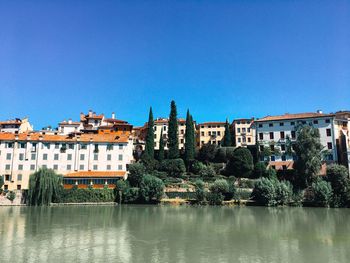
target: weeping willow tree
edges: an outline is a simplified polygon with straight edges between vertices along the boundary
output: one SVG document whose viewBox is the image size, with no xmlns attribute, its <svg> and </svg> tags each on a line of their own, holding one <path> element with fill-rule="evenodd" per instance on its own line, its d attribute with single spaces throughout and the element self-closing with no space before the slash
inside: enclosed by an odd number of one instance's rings
<svg viewBox="0 0 350 263">
<path fill-rule="evenodd" d="M 58 198 L 59 194 L 62 189 L 62 176 L 57 174 L 56 174 L 54 170 L 45 168 L 41 168 L 36 172 L 30 175 L 29 183 L 28 200 L 28 205 L 37 206 L 45 205 L 49 205 L 53 200 Z"/>
</svg>

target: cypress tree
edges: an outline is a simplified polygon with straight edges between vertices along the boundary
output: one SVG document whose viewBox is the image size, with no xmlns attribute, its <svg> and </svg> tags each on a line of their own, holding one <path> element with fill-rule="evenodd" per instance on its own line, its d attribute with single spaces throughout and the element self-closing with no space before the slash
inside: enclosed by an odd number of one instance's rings
<svg viewBox="0 0 350 263">
<path fill-rule="evenodd" d="M 189 112 L 189 110 L 187 111 L 186 122 L 185 141 L 185 161 L 188 162 L 191 160 L 193 160 L 195 155 L 195 141 L 194 130 L 194 126 L 193 122 L 192 117 Z"/>
<path fill-rule="evenodd" d="M 153 159 L 154 157 L 154 121 L 153 116 L 152 107 L 150 107 L 148 123 L 146 139 L 145 151 L 144 153 L 145 157 L 147 157 Z"/>
<path fill-rule="evenodd" d="M 221 146 L 225 147 L 229 147 L 232 146 L 232 142 L 231 137 L 230 127 L 227 119 L 226 118 L 225 128 L 225 132 L 224 137 L 222 141 Z"/>
<path fill-rule="evenodd" d="M 159 141 L 159 145 L 158 160 L 160 161 L 164 160 L 164 146 L 163 131 L 161 131 L 160 139 Z"/>
<path fill-rule="evenodd" d="M 169 118 L 169 122 L 168 141 L 169 145 L 168 158 L 171 159 L 175 159 L 179 157 L 179 153 L 178 136 L 178 130 L 177 111 L 175 101 L 171 100 L 171 109 Z"/>
</svg>

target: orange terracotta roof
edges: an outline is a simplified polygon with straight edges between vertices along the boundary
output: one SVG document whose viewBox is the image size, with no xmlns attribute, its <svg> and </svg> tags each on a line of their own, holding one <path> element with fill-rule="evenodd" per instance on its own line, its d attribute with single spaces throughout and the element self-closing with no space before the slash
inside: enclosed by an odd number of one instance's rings
<svg viewBox="0 0 350 263">
<path fill-rule="evenodd" d="M 0 133 L 0 141 L 10 141 L 14 140 L 18 137 L 18 141 L 45 141 L 50 142 L 48 141 L 59 142 L 74 142 L 78 141 L 83 142 L 103 142 L 120 143 L 124 143 L 128 142 L 129 138 L 130 132 L 122 132 L 110 134 L 84 134 L 71 136 L 65 135 L 42 134 L 35 132 L 33 133 L 23 133 L 19 134 L 7 133 Z"/>
<path fill-rule="evenodd" d="M 206 122 L 198 124 L 199 126 L 204 125 L 225 125 L 226 122 Z"/>
<path fill-rule="evenodd" d="M 81 171 L 77 172 L 69 173 L 62 176 L 65 178 L 79 178 L 92 177 L 96 178 L 97 177 L 101 178 L 112 177 L 124 177 L 126 173 L 125 171 Z"/>
<path fill-rule="evenodd" d="M 9 120 L 5 121 L 0 121 L 0 125 L 13 124 L 18 124 L 19 125 L 23 122 L 20 120 Z"/>
<path fill-rule="evenodd" d="M 256 120 L 256 122 L 271 121 L 285 120 L 294 119 L 301 119 L 310 118 L 327 117 L 331 117 L 335 115 L 333 114 L 329 114 L 315 113 L 309 112 L 311 113 L 304 113 L 292 114 L 288 114 L 273 116 L 267 116 L 263 118 Z"/>
</svg>

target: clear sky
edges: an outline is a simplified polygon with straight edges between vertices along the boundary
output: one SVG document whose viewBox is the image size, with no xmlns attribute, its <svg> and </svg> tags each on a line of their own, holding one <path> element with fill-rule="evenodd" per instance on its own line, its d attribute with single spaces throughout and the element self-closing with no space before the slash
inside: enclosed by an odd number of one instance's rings
<svg viewBox="0 0 350 263">
<path fill-rule="evenodd" d="M 240 117 L 261 117 L 267 115 L 321 110 L 329 112 L 350 108 L 350 1 L 263 0 L 169 1 L 86 1 L 31 1 L 1 0 L 0 5 L 0 120 L 28 116 L 36 129 L 49 125 L 56 126 L 59 121 L 70 118 L 78 120 L 80 112 L 91 110 L 109 115 L 115 110 L 117 118 L 124 119 L 135 125 L 141 125 L 147 120 L 149 106 L 153 106 L 154 116 L 168 116 L 171 98 L 177 102 L 179 117 L 184 117 L 188 107 L 197 122 L 210 121 L 223 121 Z"/>
</svg>

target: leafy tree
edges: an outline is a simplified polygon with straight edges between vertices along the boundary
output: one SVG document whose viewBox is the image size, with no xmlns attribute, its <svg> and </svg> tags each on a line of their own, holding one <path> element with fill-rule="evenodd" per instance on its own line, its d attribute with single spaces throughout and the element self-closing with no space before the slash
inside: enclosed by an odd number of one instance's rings
<svg viewBox="0 0 350 263">
<path fill-rule="evenodd" d="M 225 131 L 224 136 L 222 140 L 221 146 L 225 147 L 229 147 L 232 146 L 232 139 L 230 130 L 230 126 L 227 119 L 226 120 L 225 127 Z"/>
<path fill-rule="evenodd" d="M 256 182 L 253 191 L 251 195 L 252 199 L 263 205 L 269 206 L 273 206 L 276 205 L 276 195 L 277 197 L 276 190 L 276 180 L 271 180 L 267 178 L 262 178 Z"/>
<path fill-rule="evenodd" d="M 256 178 L 267 177 L 265 176 L 267 172 L 267 167 L 265 163 L 263 162 L 257 162 L 254 167 L 254 171 L 252 175 L 253 178 Z"/>
<path fill-rule="evenodd" d="M 11 201 L 11 204 L 13 202 L 16 197 L 16 195 L 14 191 L 10 191 L 7 195 L 7 199 Z"/>
<path fill-rule="evenodd" d="M 144 156 L 145 154 L 144 158 L 148 158 L 153 159 L 154 157 L 154 121 L 153 116 L 152 107 L 150 107 L 148 123 L 147 129 L 146 142 Z"/>
<path fill-rule="evenodd" d="M 332 195 L 333 194 L 331 185 L 330 183 L 325 181 L 320 178 L 317 178 L 312 184 L 311 188 L 313 193 L 313 198 L 312 200 L 315 204 L 319 206 L 323 206 L 328 207 L 331 201 Z"/>
<path fill-rule="evenodd" d="M 326 181 L 327 181 L 331 184 L 333 191 L 332 205 L 338 207 L 343 207 L 347 205 L 347 204 L 350 200 L 350 182 L 348 169 L 345 166 L 341 165 L 335 164 L 327 167 L 327 172 Z"/>
<path fill-rule="evenodd" d="M 203 178 L 215 177 L 216 173 L 214 169 L 211 165 L 206 166 L 204 165 L 201 170 L 200 170 L 198 174 Z"/>
<path fill-rule="evenodd" d="M 171 109 L 169 119 L 168 141 L 169 146 L 168 157 L 170 159 L 174 159 L 179 158 L 179 154 L 178 135 L 178 129 L 177 110 L 175 102 L 176 101 L 171 101 Z"/>
<path fill-rule="evenodd" d="M 221 205 L 224 200 L 224 195 L 220 193 L 211 192 L 207 192 L 206 194 L 206 198 L 209 204 L 212 205 Z"/>
<path fill-rule="evenodd" d="M 201 162 L 196 160 L 191 164 L 190 169 L 190 171 L 195 174 L 198 175 L 203 168 L 205 168 L 205 165 Z"/>
<path fill-rule="evenodd" d="M 209 186 L 209 190 L 214 193 L 218 193 L 225 194 L 229 191 L 229 186 L 228 182 L 224 179 L 217 179 L 216 181 Z"/>
<path fill-rule="evenodd" d="M 235 148 L 236 147 L 218 147 L 216 155 L 215 160 L 219 162 L 224 162 L 226 163 L 233 155 Z"/>
<path fill-rule="evenodd" d="M 161 133 L 159 141 L 159 146 L 158 157 L 158 161 L 160 161 L 160 162 L 164 160 L 164 154 L 165 156 L 164 149 L 164 144 L 163 131 L 161 131 Z"/>
<path fill-rule="evenodd" d="M 210 161 L 214 161 L 217 153 L 218 149 L 217 145 L 211 144 L 204 144 L 200 149 L 198 153 L 198 159 L 204 162 L 209 163 Z"/>
<path fill-rule="evenodd" d="M 236 177 L 244 177 L 249 178 L 254 169 L 253 158 L 251 153 L 248 149 L 241 147 L 237 147 L 233 154 L 233 155 L 228 162 L 226 168 L 226 174 L 229 175 L 233 175 Z"/>
<path fill-rule="evenodd" d="M 146 167 L 141 163 L 134 163 L 129 165 L 129 169 L 128 180 L 131 186 L 136 187 L 138 187 L 140 184 L 142 180 L 142 178 L 146 173 Z"/>
<path fill-rule="evenodd" d="M 185 141 L 185 160 L 188 164 L 191 160 L 193 160 L 195 156 L 195 136 L 194 125 L 192 117 L 190 114 L 189 110 L 187 111 L 186 122 Z"/>
<path fill-rule="evenodd" d="M 296 170 L 296 188 L 304 188 L 308 186 L 312 183 L 313 179 L 319 172 L 321 168 L 322 164 L 322 151 L 323 147 L 320 141 L 320 137 L 319 130 L 311 126 L 301 126 L 297 132 L 297 139 L 295 144 L 295 148 L 296 160 L 294 163 L 294 167 Z"/>
<path fill-rule="evenodd" d="M 54 170 L 45 168 L 41 168 L 36 172 L 30 175 L 29 183 L 28 200 L 29 205 L 39 206 L 44 205 L 48 205 L 56 199 L 59 198 L 59 195 L 62 190 L 62 176 L 57 174 L 56 174 Z"/>
<path fill-rule="evenodd" d="M 164 160 L 160 163 L 159 170 L 162 171 L 167 172 L 168 176 L 173 177 L 180 177 L 186 172 L 186 168 L 183 160 L 179 158 L 177 159 L 172 159 Z"/>
<path fill-rule="evenodd" d="M 202 202 L 200 201 L 204 201 L 205 197 L 205 195 L 204 182 L 201 180 L 197 180 L 195 183 L 195 193 L 197 201 Z"/>
<path fill-rule="evenodd" d="M 164 193 L 164 184 L 162 180 L 158 178 L 151 175 L 145 175 L 142 180 L 140 186 L 140 195 L 141 199 L 145 201 L 145 202 L 160 201 Z"/>
<path fill-rule="evenodd" d="M 276 183 L 276 203 L 279 205 L 286 205 L 290 203 L 292 201 L 293 197 L 293 190 L 292 186 L 288 181 L 284 181 L 280 182 L 276 180 L 274 180 Z"/>
</svg>

